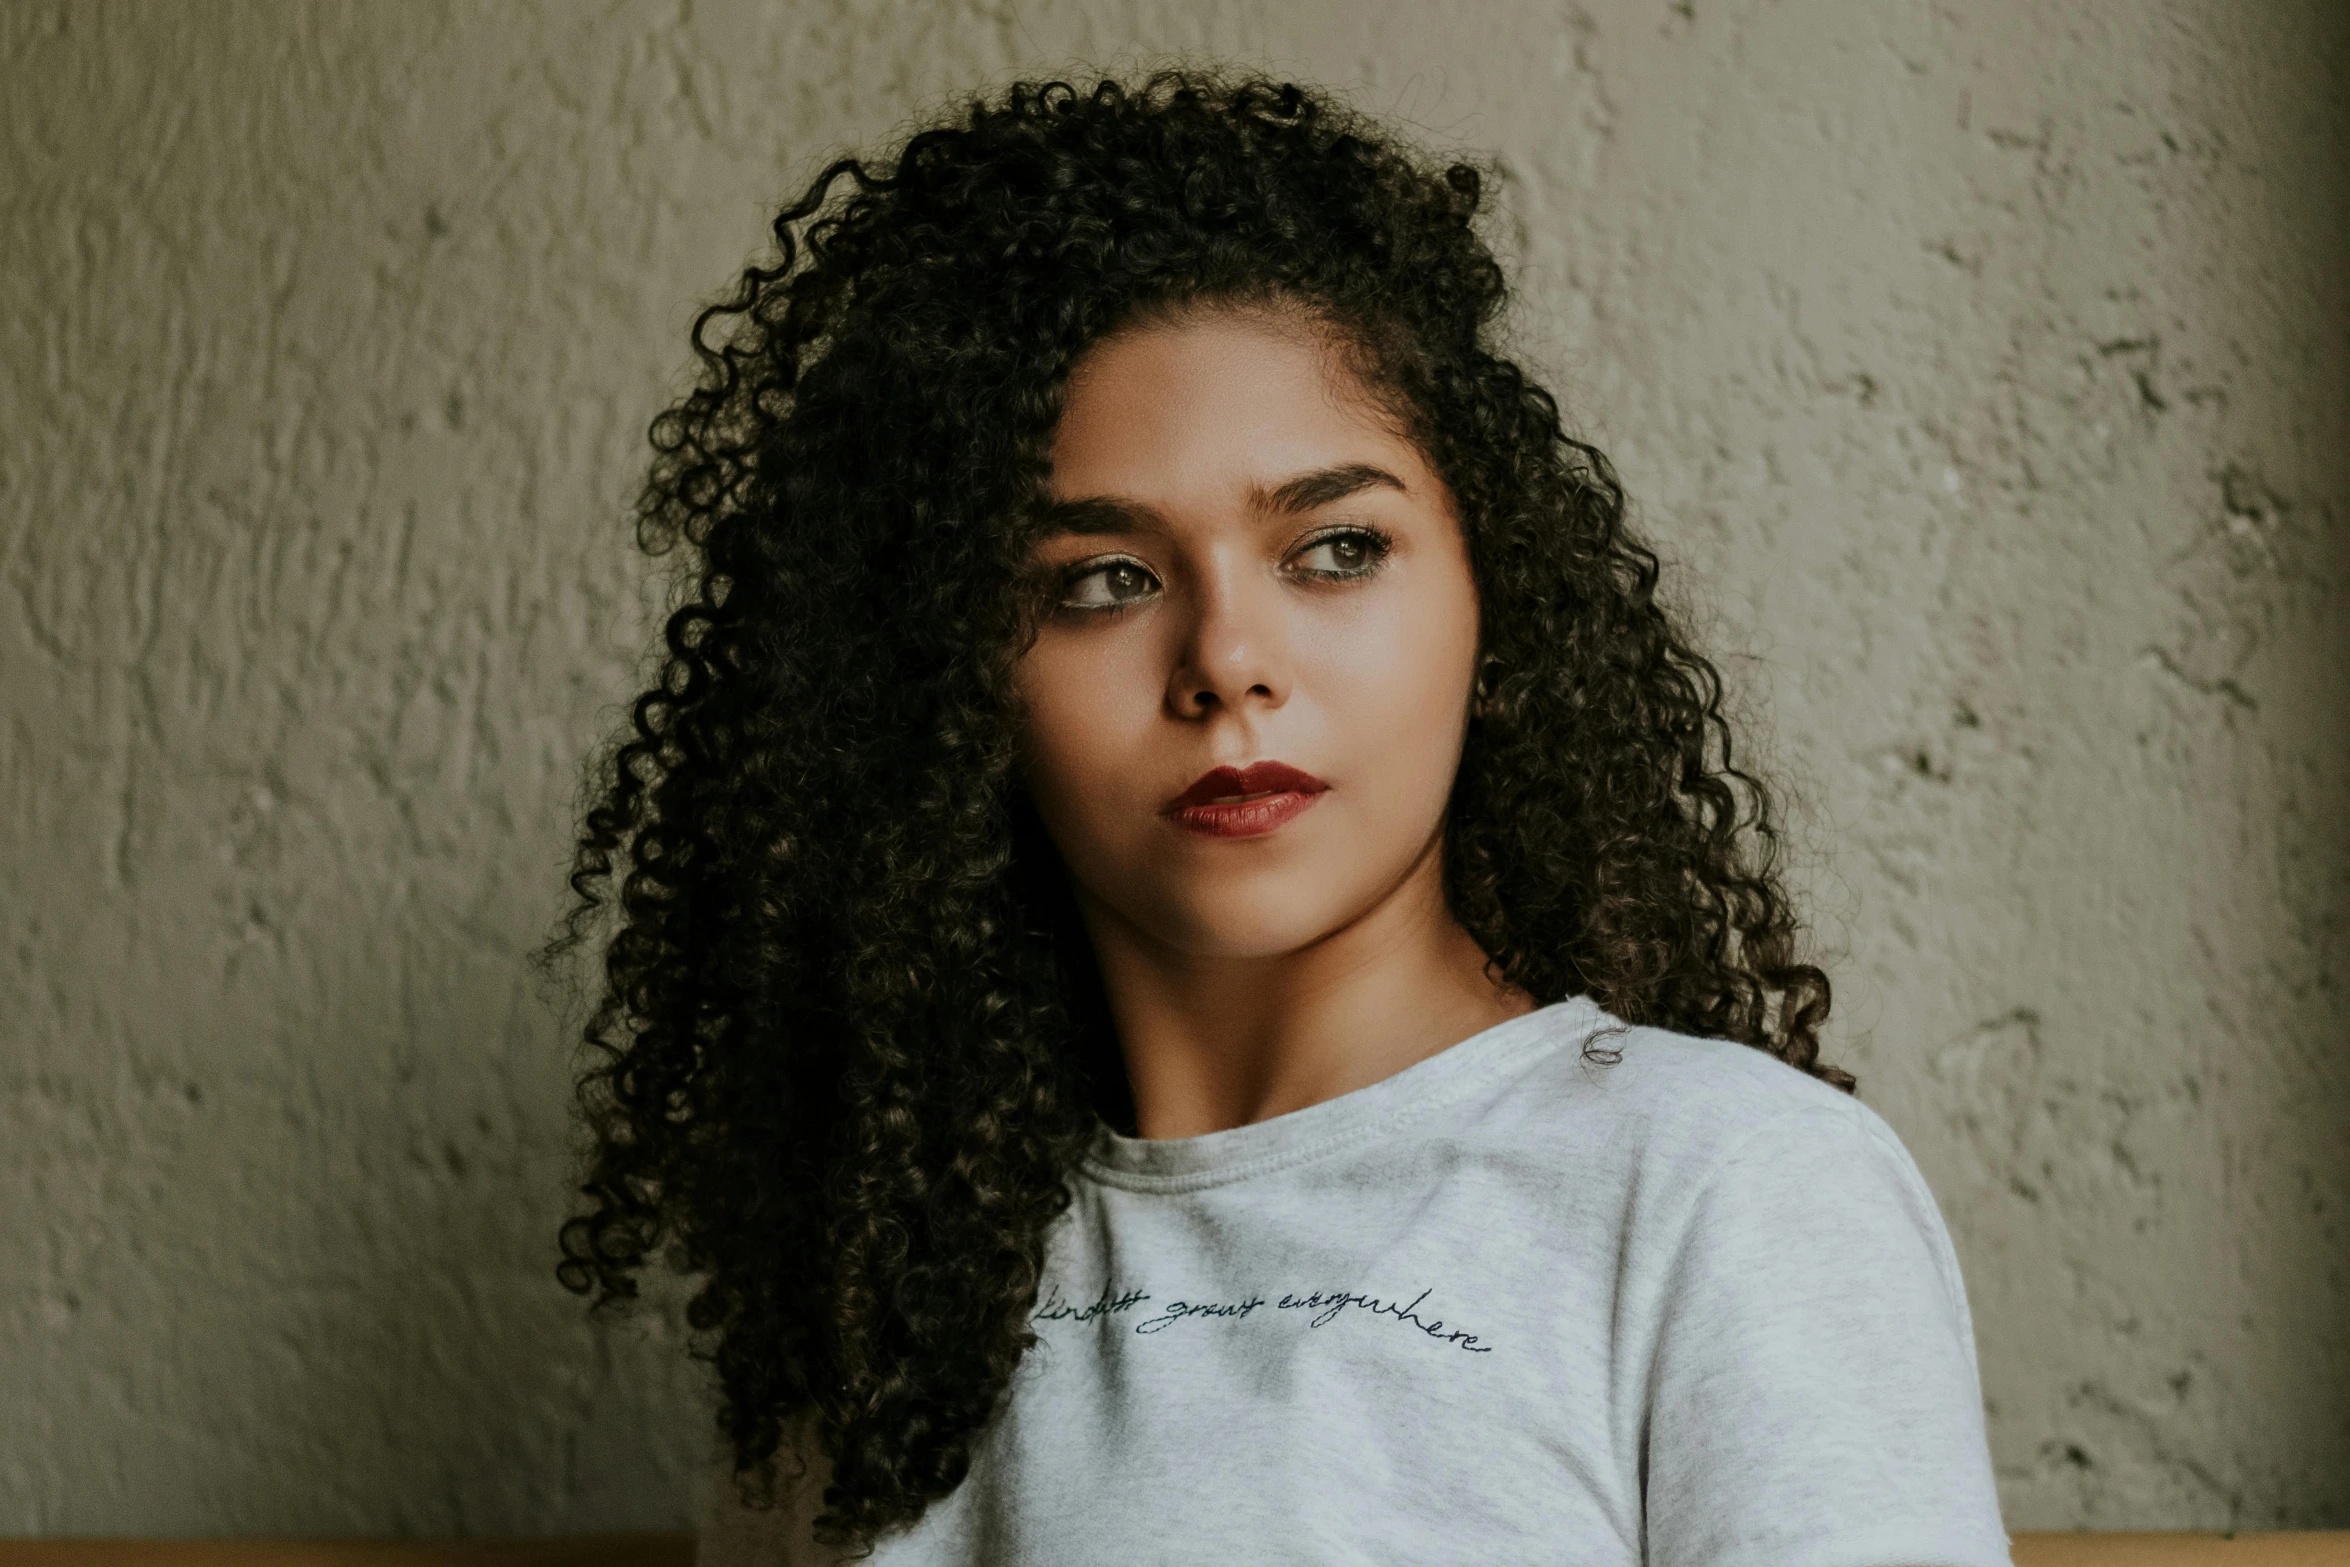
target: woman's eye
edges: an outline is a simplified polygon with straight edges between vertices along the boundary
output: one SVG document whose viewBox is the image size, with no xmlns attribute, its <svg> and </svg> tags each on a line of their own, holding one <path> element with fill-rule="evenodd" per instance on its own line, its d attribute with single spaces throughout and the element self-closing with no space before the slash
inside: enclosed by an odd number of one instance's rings
<svg viewBox="0 0 2350 1567">
<path fill-rule="evenodd" d="M 1294 568 L 1306 576 L 1327 579 L 1364 578 L 1375 571 L 1391 548 L 1386 537 L 1372 531 L 1352 529 L 1325 535 L 1308 543 L 1293 559 Z"/>
<path fill-rule="evenodd" d="M 1146 567 L 1132 559 L 1114 559 L 1077 568 L 1065 578 L 1060 603 L 1066 608 L 1100 610 L 1121 608 L 1150 597 L 1159 587 L 1158 578 Z"/>
</svg>

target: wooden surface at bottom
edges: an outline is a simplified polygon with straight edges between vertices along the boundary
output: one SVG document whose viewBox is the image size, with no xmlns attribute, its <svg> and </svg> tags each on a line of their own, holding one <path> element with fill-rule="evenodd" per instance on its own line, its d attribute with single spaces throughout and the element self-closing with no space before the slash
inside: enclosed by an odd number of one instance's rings
<svg viewBox="0 0 2350 1567">
<path fill-rule="evenodd" d="M 0 1541 L 0 1567 L 691 1567 L 695 1548 L 691 1534 L 638 1534 L 546 1539 L 383 1542 L 379 1541 L 234 1540 L 190 1542 L 132 1541 Z"/>
<path fill-rule="evenodd" d="M 692 1567 L 693 1537 L 671 1534 L 442 1542 L 323 1541 L 0 1541 L 0 1567 Z M 2013 1538 L 2015 1567 L 2350 1567 L 2350 1532 L 2235 1534 L 2078 1532 L 2019 1534 Z"/>
<path fill-rule="evenodd" d="M 2221 1534 L 2197 1533 L 2066 1532 L 2017 1534 L 2012 1538 L 2015 1567 L 2350 1567 L 2350 1531 Z"/>
</svg>

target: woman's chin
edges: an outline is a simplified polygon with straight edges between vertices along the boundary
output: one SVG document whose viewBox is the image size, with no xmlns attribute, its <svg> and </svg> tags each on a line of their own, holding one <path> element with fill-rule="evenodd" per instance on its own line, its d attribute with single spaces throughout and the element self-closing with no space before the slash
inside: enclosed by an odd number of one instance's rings
<svg viewBox="0 0 2350 1567">
<path fill-rule="evenodd" d="M 1269 886 L 1259 877 L 1251 886 L 1193 890 L 1170 898 L 1138 923 L 1158 944 L 1189 957 L 1217 961 L 1268 961 L 1291 957 L 1341 931 L 1366 912 L 1352 903 L 1334 900 L 1329 879 L 1300 875 Z"/>
</svg>

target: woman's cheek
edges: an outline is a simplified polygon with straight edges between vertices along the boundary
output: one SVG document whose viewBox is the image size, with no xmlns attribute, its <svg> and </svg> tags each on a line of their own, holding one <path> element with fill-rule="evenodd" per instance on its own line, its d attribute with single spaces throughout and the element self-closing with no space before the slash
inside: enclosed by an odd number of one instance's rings
<svg viewBox="0 0 2350 1567">
<path fill-rule="evenodd" d="M 1349 628 L 1349 634 L 1321 636 L 1313 677 L 1331 714 L 1333 732 L 1343 736 L 1353 765 L 1375 788 L 1384 812 L 1405 813 L 1415 819 L 1442 813 L 1457 765 L 1457 746 L 1466 718 L 1466 692 L 1474 659 L 1474 610 L 1465 621 L 1450 605 L 1403 605 Z"/>
<path fill-rule="evenodd" d="M 1134 812 L 1138 780 L 1147 777 L 1147 736 L 1155 701 L 1146 706 L 1135 688 L 1132 659 L 1117 657 L 1119 650 L 1086 645 L 1091 639 L 1070 639 L 1057 646 L 1033 650 L 1022 683 L 1028 715 L 1029 784 L 1054 838 L 1072 860 L 1093 859 L 1132 833 L 1119 830 Z"/>
</svg>

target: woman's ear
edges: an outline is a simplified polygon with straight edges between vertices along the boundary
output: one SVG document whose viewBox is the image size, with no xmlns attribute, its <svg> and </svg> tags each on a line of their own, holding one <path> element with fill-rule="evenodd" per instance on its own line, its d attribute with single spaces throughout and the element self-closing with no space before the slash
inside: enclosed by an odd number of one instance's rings
<svg viewBox="0 0 2350 1567">
<path fill-rule="evenodd" d="M 1500 676 L 1501 662 L 1497 654 L 1487 653 L 1480 658 L 1473 684 L 1469 712 L 1472 719 L 1482 719 L 1487 716 L 1492 698 Z"/>
</svg>

